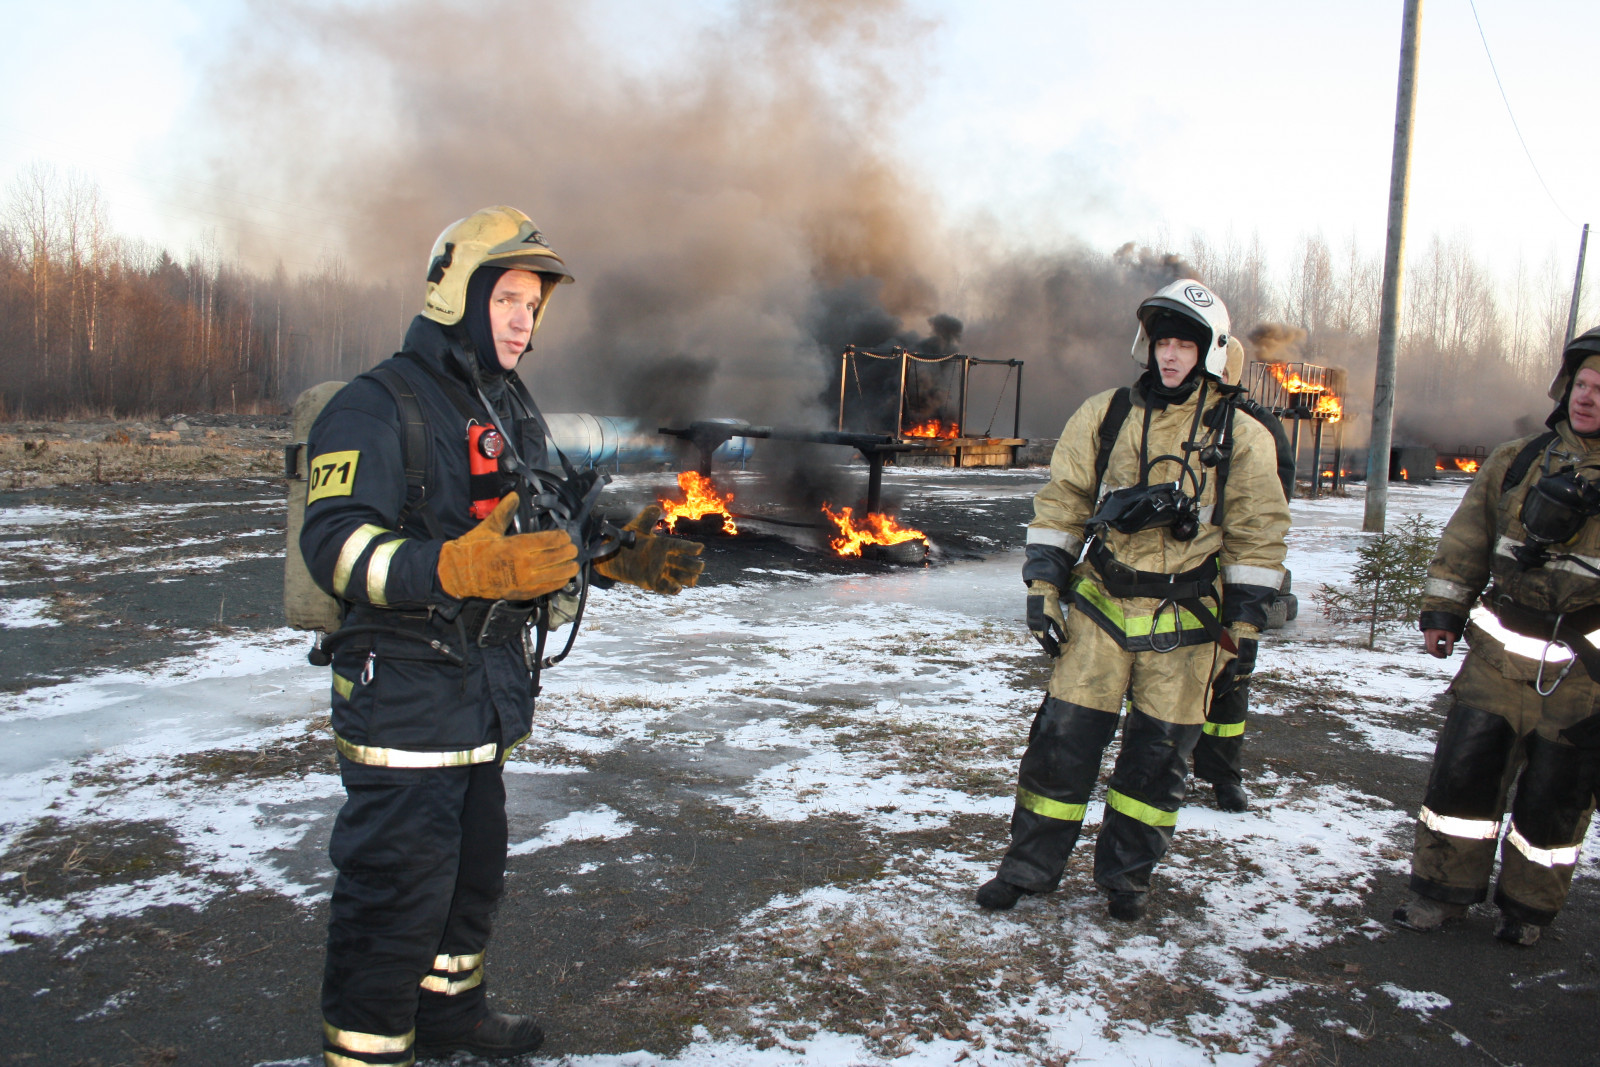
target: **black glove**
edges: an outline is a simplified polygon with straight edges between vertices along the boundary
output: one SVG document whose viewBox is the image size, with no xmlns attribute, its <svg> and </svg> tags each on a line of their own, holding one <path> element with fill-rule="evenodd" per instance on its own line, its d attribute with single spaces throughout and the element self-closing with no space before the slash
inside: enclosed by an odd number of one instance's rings
<svg viewBox="0 0 1600 1067">
<path fill-rule="evenodd" d="M 1223 667 L 1216 677 L 1213 690 L 1215 696 L 1222 696 L 1242 685 L 1247 684 L 1255 668 L 1259 641 L 1253 637 L 1245 637 L 1235 634 L 1234 638 L 1238 649 L 1238 654 Z"/>
<path fill-rule="evenodd" d="M 1053 659 L 1061 654 L 1061 643 L 1066 640 L 1064 612 L 1060 600 L 1060 591 L 1054 584 L 1040 580 L 1029 582 L 1029 593 L 1026 600 L 1026 618 L 1028 628 L 1043 650 Z"/>
</svg>

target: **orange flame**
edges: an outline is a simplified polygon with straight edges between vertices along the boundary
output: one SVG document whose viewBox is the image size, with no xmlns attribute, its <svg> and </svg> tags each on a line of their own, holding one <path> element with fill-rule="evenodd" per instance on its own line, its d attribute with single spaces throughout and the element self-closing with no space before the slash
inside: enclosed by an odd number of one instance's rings
<svg viewBox="0 0 1600 1067">
<path fill-rule="evenodd" d="M 1313 384 L 1300 377 L 1297 373 L 1290 373 L 1288 364 L 1274 363 L 1268 365 L 1269 370 L 1275 379 L 1283 385 L 1286 391 L 1293 394 L 1306 393 L 1319 393 L 1324 391 L 1326 386 L 1318 384 Z"/>
<path fill-rule="evenodd" d="M 731 515 L 731 504 L 734 498 L 734 493 L 719 491 L 712 482 L 695 471 L 684 471 L 677 476 L 678 485 L 686 497 L 681 501 L 671 501 L 664 498 L 658 499 L 663 511 L 662 521 L 675 531 L 678 520 L 696 520 L 708 515 L 721 514 L 723 521 L 723 532 L 730 534 L 738 533 Z"/>
<path fill-rule="evenodd" d="M 1331 394 L 1320 396 L 1313 412 L 1314 416 L 1321 416 L 1329 423 L 1338 423 L 1342 418 L 1342 404 L 1339 398 Z"/>
<path fill-rule="evenodd" d="M 1460 457 L 1456 457 L 1453 461 L 1459 471 L 1470 473 L 1474 473 L 1479 470 L 1480 464 L 1479 460 Z"/>
<path fill-rule="evenodd" d="M 1402 467 L 1400 471 L 1400 476 L 1401 480 L 1405 481 L 1409 481 L 1409 474 L 1407 469 Z"/>
<path fill-rule="evenodd" d="M 925 537 L 924 532 L 900 526 L 893 517 L 880 513 L 868 513 L 859 526 L 853 517 L 853 508 L 846 506 L 836 512 L 825 502 L 821 505 L 822 510 L 838 529 L 839 536 L 830 538 L 830 545 L 840 556 L 861 556 L 863 544 L 891 545 Z"/>
<path fill-rule="evenodd" d="M 932 419 L 902 431 L 904 437 L 930 438 L 956 438 L 960 437 L 959 426 L 954 422 L 947 424 L 938 419 Z"/>
</svg>

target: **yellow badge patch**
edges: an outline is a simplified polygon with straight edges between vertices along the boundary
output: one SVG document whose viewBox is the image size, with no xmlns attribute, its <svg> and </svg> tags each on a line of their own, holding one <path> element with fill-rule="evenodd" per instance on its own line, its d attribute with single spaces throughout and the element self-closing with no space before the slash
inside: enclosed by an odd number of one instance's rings
<svg viewBox="0 0 1600 1067">
<path fill-rule="evenodd" d="M 342 451 L 324 454 L 315 458 L 310 465 L 309 482 L 307 505 L 327 497 L 348 496 L 352 494 L 359 456 L 359 451 Z"/>
</svg>

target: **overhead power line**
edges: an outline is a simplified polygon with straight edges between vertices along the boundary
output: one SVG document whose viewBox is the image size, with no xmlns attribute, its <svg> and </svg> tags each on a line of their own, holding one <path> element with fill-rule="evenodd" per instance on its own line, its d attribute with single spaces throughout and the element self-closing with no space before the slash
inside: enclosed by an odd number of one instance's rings
<svg viewBox="0 0 1600 1067">
<path fill-rule="evenodd" d="M 1475 0 L 1468 0 L 1492 72 L 1512 125 L 1523 148 L 1526 156 L 1534 173 L 1556 210 L 1574 227 L 1579 224 L 1566 212 L 1549 187 L 1542 174 L 1521 131 L 1494 62 L 1475 4 Z"/>
</svg>

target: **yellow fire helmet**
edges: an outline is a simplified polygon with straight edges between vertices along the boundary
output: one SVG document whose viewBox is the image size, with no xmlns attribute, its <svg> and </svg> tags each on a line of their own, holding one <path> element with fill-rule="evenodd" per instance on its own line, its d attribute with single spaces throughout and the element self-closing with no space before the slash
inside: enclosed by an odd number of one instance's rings
<svg viewBox="0 0 1600 1067">
<path fill-rule="evenodd" d="M 1548 389 L 1549 398 L 1559 402 L 1565 400 L 1575 377 L 1585 360 L 1592 356 L 1600 355 L 1600 327 L 1595 327 L 1575 337 L 1564 349 L 1562 363 Z"/>
<path fill-rule="evenodd" d="M 486 265 L 537 272 L 540 276 L 542 296 L 531 328 L 537 332 L 555 284 L 574 282 L 573 276 L 528 215 L 512 207 L 502 205 L 482 209 L 447 226 L 434 242 L 428 266 L 426 295 L 422 315 L 444 325 L 454 325 L 463 319 L 468 281 L 478 266 Z"/>
<path fill-rule="evenodd" d="M 1151 316 L 1160 312 L 1169 312 L 1190 320 L 1211 335 L 1210 344 L 1200 347 L 1199 362 L 1201 372 L 1221 380 L 1226 370 L 1230 335 L 1230 319 L 1225 304 L 1207 287 L 1194 279 L 1180 279 L 1159 290 L 1141 304 L 1137 312 L 1140 324 L 1132 348 L 1133 361 L 1145 367 L 1149 356 L 1149 337 L 1146 331 L 1146 323 Z"/>
</svg>

